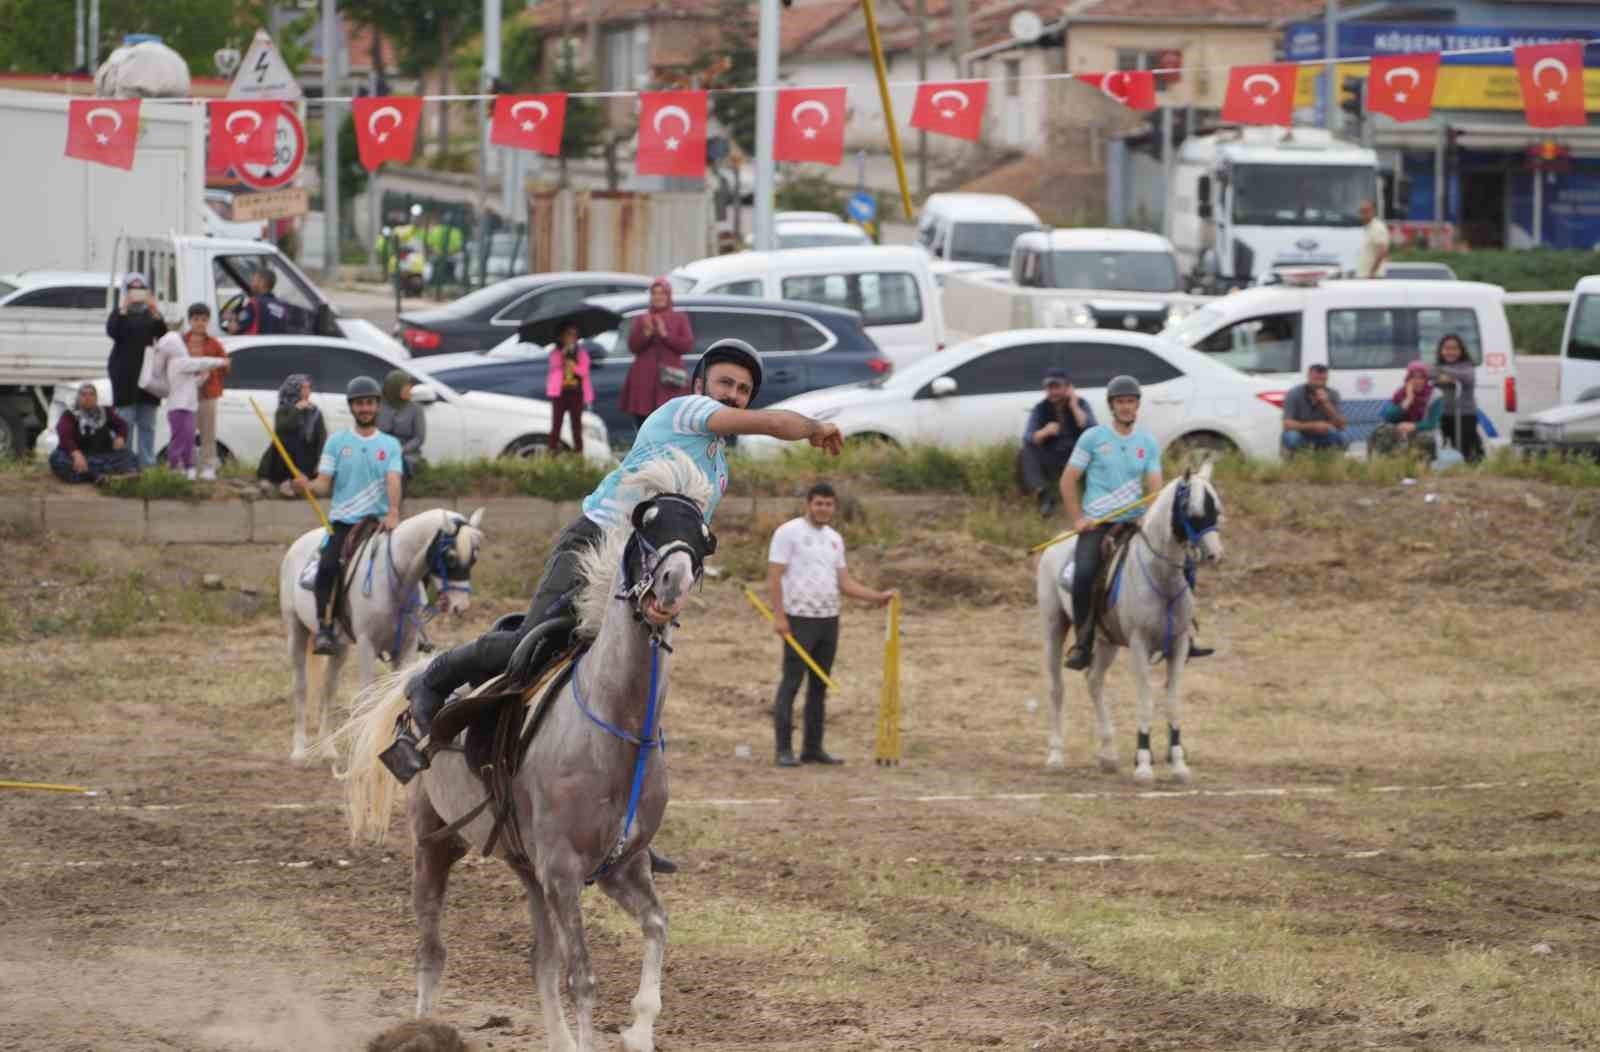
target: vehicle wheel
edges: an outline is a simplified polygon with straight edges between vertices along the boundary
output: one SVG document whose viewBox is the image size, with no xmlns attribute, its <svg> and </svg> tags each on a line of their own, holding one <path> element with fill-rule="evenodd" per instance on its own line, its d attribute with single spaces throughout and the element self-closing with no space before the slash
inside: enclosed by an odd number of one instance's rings
<svg viewBox="0 0 1600 1052">
<path fill-rule="evenodd" d="M 0 460 L 15 459 L 25 456 L 28 448 L 26 443 L 27 433 L 22 415 L 15 407 L 0 404 Z"/>
<path fill-rule="evenodd" d="M 1185 458 L 1215 458 L 1238 452 L 1237 446 L 1225 436 L 1212 432 L 1196 432 L 1182 436 L 1173 442 L 1169 448 L 1175 455 Z"/>
<path fill-rule="evenodd" d="M 504 451 L 501 456 L 522 458 L 541 457 L 548 455 L 548 435 L 527 435 L 514 440 Z M 571 448 L 564 440 L 561 445 L 562 452 L 570 452 Z"/>
</svg>

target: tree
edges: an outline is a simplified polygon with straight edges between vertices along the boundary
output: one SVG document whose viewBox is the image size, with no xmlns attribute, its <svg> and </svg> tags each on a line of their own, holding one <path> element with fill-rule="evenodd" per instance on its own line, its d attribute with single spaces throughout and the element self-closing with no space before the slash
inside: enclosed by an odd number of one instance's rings
<svg viewBox="0 0 1600 1052">
<path fill-rule="evenodd" d="M 577 68 L 574 63 L 573 46 L 571 40 L 564 40 L 561 47 L 562 59 L 551 79 L 551 90 L 569 93 L 559 161 L 559 184 L 563 187 L 568 185 L 568 158 L 589 157 L 605 142 L 606 122 L 599 102 L 593 99 L 572 97 L 574 93 L 593 91 L 593 82 L 586 72 Z"/>
<path fill-rule="evenodd" d="M 707 89 L 750 86 L 757 80 L 757 23 L 752 0 L 719 0 L 713 16 L 719 29 L 716 43 L 690 63 L 663 71 L 667 81 Z M 755 153 L 757 96 L 752 91 L 718 93 L 712 96 L 712 111 L 734 141 L 749 155 Z"/>
</svg>

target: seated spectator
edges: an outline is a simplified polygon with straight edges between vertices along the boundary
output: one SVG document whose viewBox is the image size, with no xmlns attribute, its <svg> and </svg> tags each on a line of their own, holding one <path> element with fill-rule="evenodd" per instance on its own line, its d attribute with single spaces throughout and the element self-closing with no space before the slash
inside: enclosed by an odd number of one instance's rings
<svg viewBox="0 0 1600 1052">
<path fill-rule="evenodd" d="M 1430 456 L 1443 402 L 1434 399 L 1428 366 L 1418 361 L 1408 364 L 1405 381 L 1395 392 L 1390 402 L 1382 407 L 1380 414 L 1384 422 L 1375 429 L 1368 443 L 1369 455 L 1389 455 L 1410 449 Z"/>
<path fill-rule="evenodd" d="M 399 440 L 403 457 L 403 480 L 408 483 L 423 465 L 422 449 L 426 436 L 426 420 L 422 407 L 411 402 L 411 391 L 415 382 L 407 372 L 396 369 L 387 374 L 383 386 L 383 398 L 379 407 L 378 430 Z"/>
<path fill-rule="evenodd" d="M 1468 462 L 1477 463 L 1483 459 L 1484 451 L 1477 418 L 1478 412 L 1475 397 L 1475 366 L 1460 336 L 1448 333 L 1441 338 L 1436 351 L 1437 363 L 1433 377 L 1442 397 L 1441 434 Z"/>
<path fill-rule="evenodd" d="M 1340 409 L 1340 394 L 1328 387 L 1328 370 L 1325 365 L 1313 364 L 1308 369 L 1307 382 L 1296 386 L 1288 392 L 1283 405 L 1283 430 L 1281 444 L 1285 453 L 1292 454 L 1304 448 L 1334 448 L 1342 450 L 1348 447 L 1350 439 L 1346 431 L 1347 421 Z"/>
<path fill-rule="evenodd" d="M 137 456 L 127 446 L 129 426 L 113 408 L 99 406 L 97 389 L 91 382 L 79 386 L 73 409 L 62 414 L 56 426 L 59 444 L 49 457 L 49 466 L 57 477 L 68 483 L 96 482 L 103 478 L 138 474 Z"/>
<path fill-rule="evenodd" d="M 274 419 L 274 429 L 296 467 L 308 478 L 317 475 L 317 465 L 327 438 L 327 429 L 321 412 L 311 399 L 311 380 L 307 374 L 291 374 L 280 387 L 278 407 Z M 257 476 L 265 492 L 269 493 L 275 490 L 286 499 L 300 499 L 292 484 L 292 473 L 275 447 L 269 446 L 259 462 Z"/>
<path fill-rule="evenodd" d="M 1060 507 L 1059 479 L 1082 433 L 1097 423 L 1087 400 L 1077 396 L 1067 371 L 1056 368 L 1047 370 L 1044 378 L 1045 398 L 1035 405 L 1029 416 L 1019 457 L 1024 488 L 1037 497 L 1040 515 L 1048 518 Z"/>
</svg>

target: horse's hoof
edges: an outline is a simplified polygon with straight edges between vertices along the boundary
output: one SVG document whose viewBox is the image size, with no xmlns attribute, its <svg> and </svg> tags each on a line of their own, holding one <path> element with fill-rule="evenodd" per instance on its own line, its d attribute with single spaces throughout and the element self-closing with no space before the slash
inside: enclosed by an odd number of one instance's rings
<svg viewBox="0 0 1600 1052">
<path fill-rule="evenodd" d="M 1190 783 L 1192 776 L 1190 769 L 1186 766 L 1175 766 L 1171 768 L 1171 775 L 1175 781 L 1182 784 L 1186 784 Z"/>
<path fill-rule="evenodd" d="M 1109 774 L 1113 774 L 1117 772 L 1119 765 L 1116 756 L 1099 755 L 1098 760 L 1098 764 L 1101 772 Z"/>
<path fill-rule="evenodd" d="M 1057 749 L 1050 749 L 1047 759 L 1047 768 L 1056 769 L 1064 768 L 1064 758 L 1061 750 Z"/>
<path fill-rule="evenodd" d="M 291 762 L 297 765 L 304 765 L 307 761 L 307 750 L 304 741 L 297 741 L 294 745 L 290 757 Z"/>
<path fill-rule="evenodd" d="M 1192 776 L 1185 759 L 1181 746 L 1177 746 L 1172 749 L 1169 759 L 1169 769 L 1174 780 L 1183 784 L 1188 784 Z"/>
<path fill-rule="evenodd" d="M 634 1032 L 634 1028 L 630 1027 L 620 1033 L 622 1045 L 627 1052 L 654 1052 L 653 1034 L 638 1035 Z"/>
<path fill-rule="evenodd" d="M 1154 775 L 1153 770 L 1149 765 L 1136 767 L 1133 776 L 1135 782 L 1144 785 L 1149 785 L 1154 783 Z"/>
</svg>

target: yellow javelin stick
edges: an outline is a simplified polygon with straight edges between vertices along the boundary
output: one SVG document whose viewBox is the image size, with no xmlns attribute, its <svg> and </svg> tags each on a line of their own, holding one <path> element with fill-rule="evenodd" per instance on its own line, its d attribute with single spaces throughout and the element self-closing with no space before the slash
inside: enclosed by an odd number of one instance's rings
<svg viewBox="0 0 1600 1052">
<path fill-rule="evenodd" d="M 1157 497 L 1160 493 L 1155 493 L 1146 496 L 1135 502 L 1095 520 L 1091 521 L 1088 528 L 1094 528 L 1116 519 L 1127 512 L 1138 508 L 1149 503 Z M 1030 554 L 1035 554 L 1057 544 L 1076 536 L 1079 531 L 1071 530 L 1058 535 L 1050 540 L 1034 546 L 1030 549 Z"/>
<path fill-rule="evenodd" d="M 250 404 L 266 430 L 273 444 L 295 478 L 307 481 L 282 444 L 269 421 L 253 398 L 249 398 Z M 317 499 L 307 487 L 303 492 L 315 510 L 326 531 L 331 533 L 331 526 Z"/>
<path fill-rule="evenodd" d="M 895 163 L 902 203 L 907 219 L 914 217 L 914 210 L 888 86 L 884 53 L 879 35 L 873 0 L 862 0 L 862 8 L 868 33 L 868 40 L 873 58 L 881 102 L 886 122 L 886 129 L 892 156 Z"/>
<path fill-rule="evenodd" d="M 803 661 L 821 680 L 829 689 L 837 692 L 837 686 L 800 645 L 792 634 L 786 633 L 782 637 Z M 775 623 L 775 616 L 748 585 L 744 590 L 748 599 L 769 623 Z"/>
<path fill-rule="evenodd" d="M 39 791 L 69 793 L 94 796 L 98 794 L 93 790 L 83 786 L 42 783 L 34 783 L 6 780 L 0 780 L 0 789 L 32 790 Z"/>
</svg>

